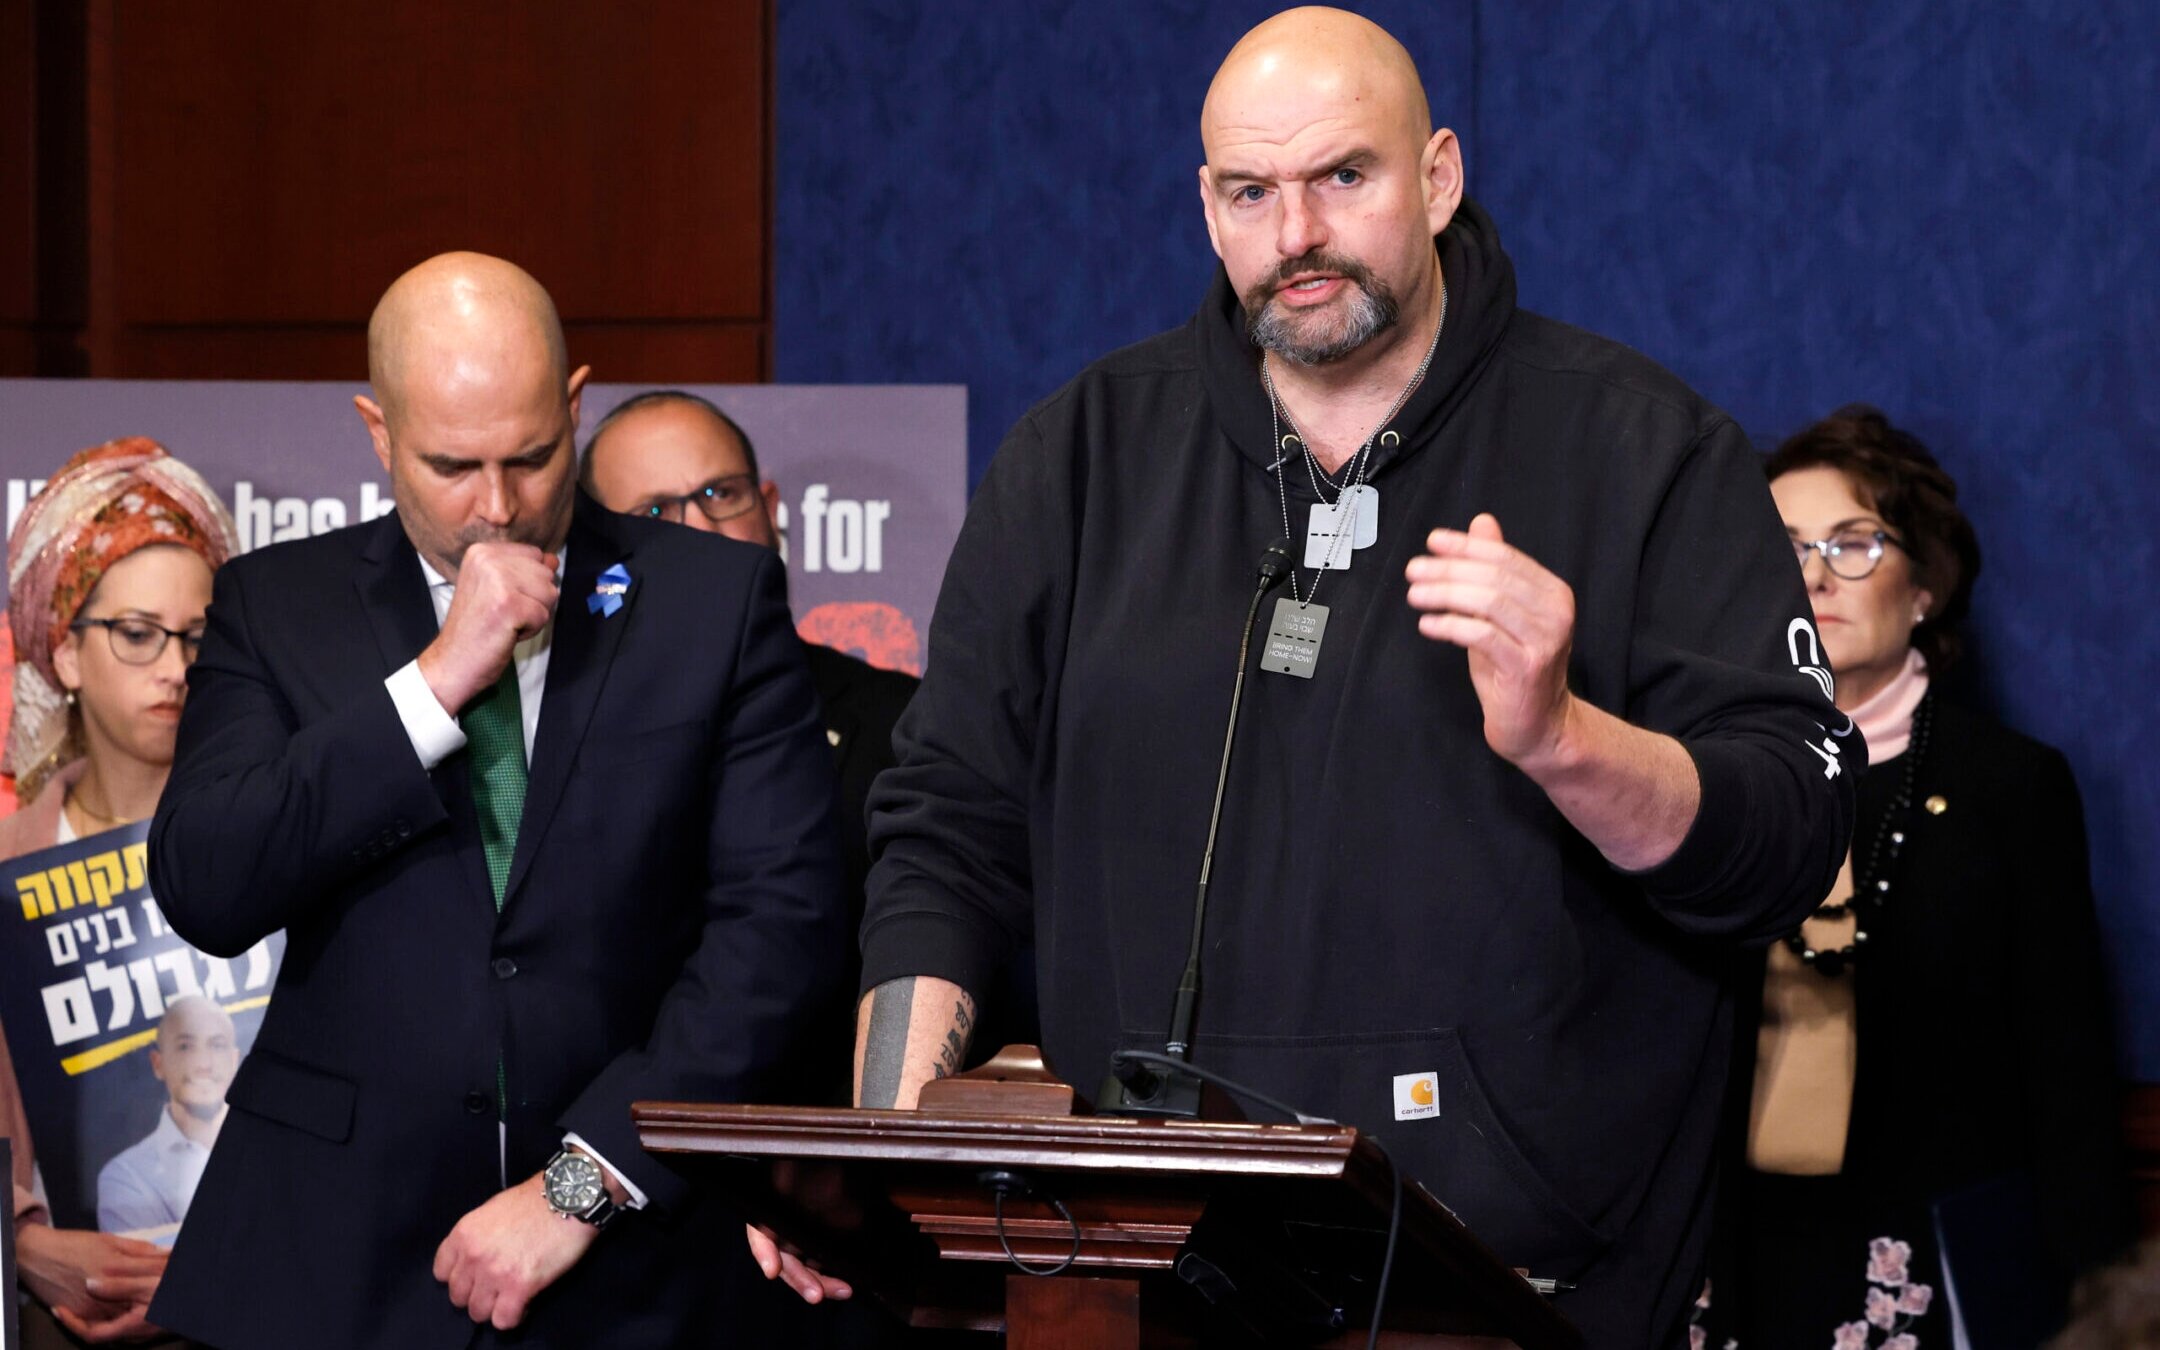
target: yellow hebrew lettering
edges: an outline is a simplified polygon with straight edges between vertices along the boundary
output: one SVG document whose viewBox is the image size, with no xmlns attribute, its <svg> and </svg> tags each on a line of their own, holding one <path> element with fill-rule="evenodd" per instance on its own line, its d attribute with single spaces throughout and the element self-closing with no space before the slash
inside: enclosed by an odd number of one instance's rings
<svg viewBox="0 0 2160 1350">
<path fill-rule="evenodd" d="M 17 883 L 25 919 L 33 921 L 41 917 L 48 916 L 55 912 L 54 898 L 51 887 L 43 873 L 36 873 L 18 877 Z"/>
<path fill-rule="evenodd" d="M 69 876 L 75 886 L 75 904 L 82 906 L 110 904 L 110 897 L 101 894 L 93 887 L 85 861 L 77 860 L 66 865 Z"/>
<path fill-rule="evenodd" d="M 71 883 L 67 867 L 65 865 L 48 869 L 45 874 L 55 896 L 57 908 L 64 911 L 76 907 L 78 902 L 76 893 Z"/>
<path fill-rule="evenodd" d="M 130 891 L 140 890 L 146 883 L 147 841 L 140 841 L 125 847 L 121 852 L 125 870 L 125 888 Z"/>
<path fill-rule="evenodd" d="M 87 861 L 95 902 L 101 908 L 108 907 L 122 891 L 122 870 L 119 852 L 114 850 L 96 855 Z"/>
</svg>

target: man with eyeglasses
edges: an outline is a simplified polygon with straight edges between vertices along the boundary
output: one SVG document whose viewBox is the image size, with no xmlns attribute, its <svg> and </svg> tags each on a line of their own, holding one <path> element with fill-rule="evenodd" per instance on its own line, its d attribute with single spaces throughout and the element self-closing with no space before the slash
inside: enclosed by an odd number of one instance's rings
<svg viewBox="0 0 2160 1350">
<path fill-rule="evenodd" d="M 609 412 L 594 429 L 579 470 L 586 493 L 612 511 L 687 525 L 779 551 L 779 486 L 760 476 L 753 444 L 738 424 L 711 401 L 679 389 L 641 392 Z M 892 731 L 919 682 L 914 677 L 872 666 L 836 648 L 804 644 L 841 784 L 843 848 L 855 918 L 859 921 L 868 866 L 864 807 L 872 780 L 893 762 Z"/>
<path fill-rule="evenodd" d="M 780 552 L 778 483 L 761 477 L 753 443 L 740 425 L 709 400 L 685 390 L 643 391 L 613 408 L 595 427 L 580 464 L 580 484 L 601 506 L 632 516 L 676 523 Z M 804 648 L 840 780 L 842 848 L 852 935 L 862 919 L 869 862 L 866 835 L 866 801 L 873 779 L 894 762 L 893 729 L 920 681 L 908 675 L 875 667 L 843 651 L 805 641 Z M 871 1304 L 856 1300 L 809 1311 L 788 1330 L 790 1342 L 806 1347 L 825 1345 L 874 1346 L 894 1343 L 900 1329 Z M 803 1084 L 803 1089 L 838 1105 L 851 1101 L 848 1047 L 853 1036 L 853 1008 L 845 999 L 833 1001 L 813 1034 L 813 1064 L 834 1070 L 828 1079 Z M 851 940 L 844 988 L 853 991 L 861 966 Z M 1013 1036 L 1028 1037 L 1015 1026 L 985 1039 L 993 1049 Z"/>
</svg>

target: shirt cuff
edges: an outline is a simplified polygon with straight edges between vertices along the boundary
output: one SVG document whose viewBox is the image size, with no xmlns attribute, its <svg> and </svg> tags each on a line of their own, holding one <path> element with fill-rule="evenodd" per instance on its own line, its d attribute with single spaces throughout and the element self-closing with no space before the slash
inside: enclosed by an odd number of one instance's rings
<svg viewBox="0 0 2160 1350">
<path fill-rule="evenodd" d="M 624 1189 L 628 1198 L 623 1208 L 640 1211 L 648 1205 L 648 1199 L 639 1187 L 575 1132 L 565 1133 L 563 1140 L 564 1147 L 576 1147 L 599 1163 Z"/>
<path fill-rule="evenodd" d="M 384 683 L 413 749 L 425 770 L 431 770 L 466 745 L 467 739 L 455 719 L 443 709 L 414 660 L 385 679 Z"/>
</svg>

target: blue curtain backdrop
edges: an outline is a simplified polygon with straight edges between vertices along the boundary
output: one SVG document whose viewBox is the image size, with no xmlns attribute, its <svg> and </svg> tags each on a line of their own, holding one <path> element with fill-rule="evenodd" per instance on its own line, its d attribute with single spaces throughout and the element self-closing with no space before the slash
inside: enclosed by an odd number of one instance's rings
<svg viewBox="0 0 2160 1350">
<path fill-rule="evenodd" d="M 1870 400 L 1923 436 L 1959 478 L 1986 550 L 1969 681 L 2009 722 L 2067 751 L 2082 783 L 2131 1076 L 2160 1081 L 2160 568 L 2155 565 L 2160 425 L 2160 25 L 2151 0 L 1687 4 L 1643 0 L 1354 4 L 1402 38 L 1422 66 L 1437 119 L 1463 136 L 1471 190 L 1494 214 L 1519 271 L 1523 304 L 1639 347 L 1734 413 L 1764 446 L 1840 403 Z M 971 474 L 978 479 L 1006 427 L 1094 356 L 1185 320 L 1213 273 L 1197 203 L 1198 108 L 1208 77 L 1232 41 L 1276 5 L 1158 0 L 779 0 L 776 377 L 789 382 L 951 381 L 970 386 Z"/>
</svg>

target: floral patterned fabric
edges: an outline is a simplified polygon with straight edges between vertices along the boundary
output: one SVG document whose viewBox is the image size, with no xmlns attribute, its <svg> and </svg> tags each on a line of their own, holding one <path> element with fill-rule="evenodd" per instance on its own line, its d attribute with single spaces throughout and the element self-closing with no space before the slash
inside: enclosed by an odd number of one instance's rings
<svg viewBox="0 0 2160 1350">
<path fill-rule="evenodd" d="M 8 547 L 9 623 L 17 662 L 3 768 L 10 775 L 47 777 L 66 754 L 68 719 L 51 657 L 88 598 L 111 566 L 143 547 L 169 543 L 193 549 L 215 570 L 238 548 L 232 516 L 200 476 L 147 437 L 130 437 L 88 449 L 73 456 L 24 509 Z"/>
<path fill-rule="evenodd" d="M 1728 1264 L 1698 1306 L 1691 1337 L 1693 1350 L 1951 1350 L 1950 1315 L 1940 1293 L 1940 1268 L 1930 1208 L 1923 1202 L 1892 1197 L 1845 1176 L 1791 1177 L 1744 1171 L 1729 1182 L 1744 1194 L 1746 1223 L 1725 1229 Z"/>
</svg>

